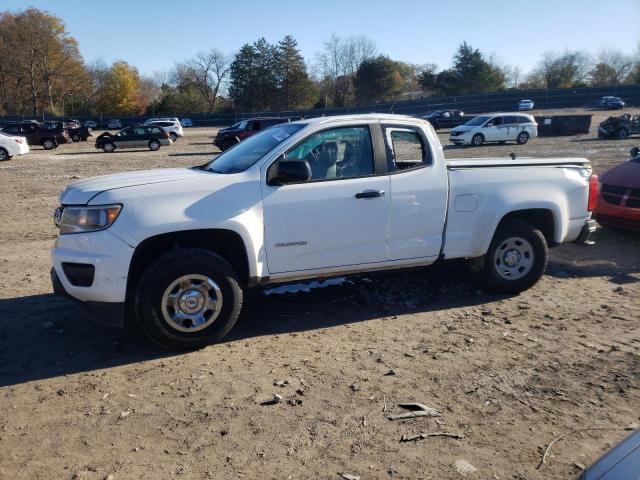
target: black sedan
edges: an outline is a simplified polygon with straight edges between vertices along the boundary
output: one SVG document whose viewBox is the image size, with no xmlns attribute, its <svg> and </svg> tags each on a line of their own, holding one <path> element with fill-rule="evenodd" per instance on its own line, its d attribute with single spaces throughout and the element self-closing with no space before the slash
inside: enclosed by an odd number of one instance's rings
<svg viewBox="0 0 640 480">
<path fill-rule="evenodd" d="M 162 146 L 170 146 L 172 142 L 168 133 L 163 128 L 156 126 L 137 125 L 137 126 L 128 127 L 114 134 L 106 132 L 96 138 L 95 147 L 109 153 L 121 148 L 148 148 L 149 150 L 156 151 Z"/>
</svg>

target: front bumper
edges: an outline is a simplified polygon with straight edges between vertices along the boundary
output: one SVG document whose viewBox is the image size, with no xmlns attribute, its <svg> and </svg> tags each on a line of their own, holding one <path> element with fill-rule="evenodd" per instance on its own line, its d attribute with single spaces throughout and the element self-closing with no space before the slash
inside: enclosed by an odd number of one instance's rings
<svg viewBox="0 0 640 480">
<path fill-rule="evenodd" d="M 64 287 L 53 267 L 50 272 L 53 290 L 54 294 L 68 298 L 78 305 L 81 312 L 88 318 L 98 324 L 109 327 L 122 327 L 124 323 L 125 302 L 102 302 L 82 301 L 69 294 Z"/>
<path fill-rule="evenodd" d="M 597 206 L 594 213 L 594 217 L 601 225 L 606 226 L 640 231 L 640 209 L 610 204 L 606 202 L 599 196 Z"/>
<path fill-rule="evenodd" d="M 129 268 L 134 249 L 107 230 L 94 232 L 60 235 L 51 250 L 52 264 L 59 280 L 67 294 L 81 302 L 118 303 L 125 303 L 127 281 Z M 73 285 L 66 276 L 62 267 L 62 263 L 94 265 L 93 283 L 89 286 Z"/>
<path fill-rule="evenodd" d="M 450 136 L 450 138 L 449 139 L 451 143 L 458 145 L 462 145 L 468 143 L 470 141 L 463 136 Z"/>
</svg>

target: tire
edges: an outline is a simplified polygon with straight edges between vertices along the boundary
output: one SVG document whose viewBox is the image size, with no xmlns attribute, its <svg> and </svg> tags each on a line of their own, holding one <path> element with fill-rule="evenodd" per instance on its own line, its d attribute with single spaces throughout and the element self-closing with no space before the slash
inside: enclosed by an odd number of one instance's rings
<svg viewBox="0 0 640 480">
<path fill-rule="evenodd" d="M 225 259 L 210 251 L 198 248 L 181 248 L 165 254 L 155 260 L 145 271 L 140 278 L 136 289 L 134 306 L 138 323 L 143 332 L 154 342 L 162 347 L 173 350 L 191 350 L 203 347 L 221 339 L 229 332 L 236 322 L 242 306 L 243 294 L 237 274 Z M 216 300 L 207 306 L 202 305 L 207 297 Z M 189 300 L 194 304 L 191 312 L 187 310 Z"/>
<path fill-rule="evenodd" d="M 478 133 L 473 136 L 471 141 L 471 145 L 477 147 L 481 146 L 484 142 L 485 140 L 483 135 L 479 133 Z"/>
<path fill-rule="evenodd" d="M 624 127 L 616 132 L 616 138 L 622 140 L 626 139 L 628 136 L 629 135 L 627 130 Z"/>
<path fill-rule="evenodd" d="M 151 140 L 148 144 L 148 148 L 152 151 L 157 151 L 159 150 L 161 146 L 159 141 L 155 140 Z"/>
<path fill-rule="evenodd" d="M 172 142 L 176 142 L 178 138 L 177 134 L 174 132 L 170 132 L 170 140 L 171 138 Z"/>
<path fill-rule="evenodd" d="M 103 151 L 107 153 L 111 153 L 115 151 L 116 147 L 115 146 L 112 142 L 104 142 L 102 146 Z"/>
<path fill-rule="evenodd" d="M 516 139 L 516 143 L 519 145 L 523 145 L 527 143 L 529 139 L 529 134 L 525 131 L 519 133 Z"/>
<path fill-rule="evenodd" d="M 1 147 L 0 148 L 0 161 L 7 161 L 11 158 L 7 150 Z"/>
<path fill-rule="evenodd" d="M 48 138 L 46 138 L 42 140 L 42 145 L 45 150 L 50 150 L 56 148 L 57 144 L 54 139 Z"/>
<path fill-rule="evenodd" d="M 75 133 L 77 134 L 73 134 L 72 137 L 73 142 L 79 142 L 83 139 L 82 138 L 79 134 Z"/>
<path fill-rule="evenodd" d="M 475 260 L 473 265 L 481 277 L 482 282 L 488 290 L 500 293 L 518 293 L 532 287 L 542 276 L 546 268 L 548 257 L 548 246 L 545 238 L 541 231 L 527 223 L 516 219 L 502 221 L 495 233 L 487 253 L 482 257 Z"/>
</svg>

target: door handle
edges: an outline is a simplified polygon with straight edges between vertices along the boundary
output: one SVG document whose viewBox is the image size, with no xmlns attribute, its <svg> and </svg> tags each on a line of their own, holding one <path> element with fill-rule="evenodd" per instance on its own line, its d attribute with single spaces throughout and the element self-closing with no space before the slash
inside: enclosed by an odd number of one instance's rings
<svg viewBox="0 0 640 480">
<path fill-rule="evenodd" d="M 373 198 L 380 197 L 384 196 L 385 192 L 382 190 L 365 190 L 365 191 L 358 193 L 355 194 L 355 198 Z"/>
</svg>

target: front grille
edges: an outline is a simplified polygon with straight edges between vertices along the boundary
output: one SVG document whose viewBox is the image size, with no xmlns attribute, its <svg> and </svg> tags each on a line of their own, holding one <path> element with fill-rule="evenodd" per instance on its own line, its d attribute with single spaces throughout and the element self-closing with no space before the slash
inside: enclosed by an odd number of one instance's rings
<svg viewBox="0 0 640 480">
<path fill-rule="evenodd" d="M 602 197 L 605 202 L 613 205 L 624 206 L 632 208 L 640 208 L 640 189 L 636 189 L 605 184 L 602 187 Z"/>
</svg>

